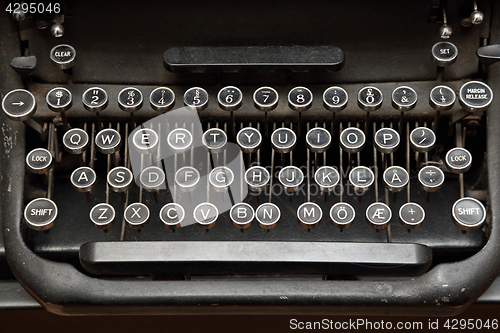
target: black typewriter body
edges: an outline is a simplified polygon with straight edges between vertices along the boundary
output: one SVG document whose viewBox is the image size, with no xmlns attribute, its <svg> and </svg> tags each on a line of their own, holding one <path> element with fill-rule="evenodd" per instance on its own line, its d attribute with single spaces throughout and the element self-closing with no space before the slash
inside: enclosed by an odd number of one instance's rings
<svg viewBox="0 0 500 333">
<path fill-rule="evenodd" d="M 493 47 L 500 42 L 500 3 L 493 1 L 311 1 L 193 2 L 61 1 L 61 13 L 26 13 L 22 20 L 7 12 L 0 16 L 2 125 L 1 208 L 0 278 L 15 278 L 48 311 L 62 315 L 107 314 L 277 313 L 400 314 L 458 314 L 466 309 L 492 284 L 500 269 L 499 187 L 500 101 L 500 52 Z M 27 117 L 9 114 L 20 102 L 7 96 L 19 88 L 26 98 L 33 96 L 37 109 Z M 41 172 L 28 164 L 34 149 L 48 150 L 53 163 Z M 77 128 L 88 134 L 88 142 L 81 151 L 67 146 L 65 134 Z M 137 153 L 133 136 L 148 129 L 158 136 L 157 143 Z M 185 190 L 177 176 L 183 166 L 200 172 L 200 183 Z M 269 172 L 268 182 L 253 189 L 244 172 L 260 166 Z M 73 104 L 66 110 L 48 104 L 48 93 L 63 94 L 61 87 L 70 92 Z M 116 167 L 128 168 L 133 174 L 129 187 L 111 183 L 109 173 Z M 50 59 L 57 45 L 69 45 L 76 56 L 66 68 L 62 59 Z M 248 127 L 260 133 L 259 147 L 245 147 L 237 138 Z M 193 143 L 182 151 L 169 139 L 174 130 L 188 131 Z M 223 149 L 209 148 L 203 135 L 214 128 L 226 139 Z M 231 165 L 234 181 L 218 190 L 216 169 Z M 99 132 L 113 129 L 122 139 L 117 147 L 105 147 Z M 147 165 L 161 171 L 147 175 L 150 183 L 161 172 L 166 181 L 152 186 L 141 178 Z M 114 209 L 112 222 L 97 223 L 109 210 L 91 215 L 98 203 Z M 208 201 L 219 209 L 209 222 L 202 206 L 198 218 L 194 210 Z M 338 171 L 337 183 L 319 184 L 331 179 L 317 172 L 323 166 Z M 294 132 L 295 138 L 288 148 L 280 145 L 279 130 Z M 257 99 L 259 89 L 264 97 L 276 93 L 276 104 Z M 251 210 L 255 217 L 247 221 L 234 207 Z M 325 146 L 314 146 L 315 133 L 329 139 Z M 347 129 L 364 142 L 361 148 L 352 143 Z M 147 212 L 148 219 L 134 215 L 133 204 Z M 167 94 L 176 95 L 169 107 L 162 107 Z M 425 134 L 434 143 L 429 147 L 417 138 Z M 473 22 L 471 12 L 482 11 L 481 22 Z M 344 224 L 345 209 L 353 210 L 352 220 Z M 182 206 L 183 222 L 180 207 L 169 216 L 172 203 Z M 443 24 L 454 31 L 444 39 Z M 394 147 L 384 146 L 386 141 L 398 137 Z M 42 206 L 31 206 L 34 200 L 47 199 Z M 407 176 L 401 187 L 390 183 Z M 241 103 L 233 103 L 235 91 L 241 95 Z M 142 94 L 142 103 L 134 108 L 135 98 Z M 59 25 L 64 29 L 60 38 L 54 36 Z M 445 44 L 433 57 L 433 46 Z M 89 173 L 73 175 L 84 166 Z M 286 179 L 303 178 L 298 184 Z"/>
</svg>

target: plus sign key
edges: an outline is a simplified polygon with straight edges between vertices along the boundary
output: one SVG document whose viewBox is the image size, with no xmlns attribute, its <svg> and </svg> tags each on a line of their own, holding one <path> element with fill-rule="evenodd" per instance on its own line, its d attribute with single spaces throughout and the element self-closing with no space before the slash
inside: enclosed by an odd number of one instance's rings
<svg viewBox="0 0 500 333">
<path fill-rule="evenodd" d="M 400 222 L 403 226 L 409 230 L 418 228 L 425 219 L 425 212 L 423 208 L 419 205 L 415 203 L 407 203 L 400 207 L 399 214 L 399 218 Z"/>
</svg>

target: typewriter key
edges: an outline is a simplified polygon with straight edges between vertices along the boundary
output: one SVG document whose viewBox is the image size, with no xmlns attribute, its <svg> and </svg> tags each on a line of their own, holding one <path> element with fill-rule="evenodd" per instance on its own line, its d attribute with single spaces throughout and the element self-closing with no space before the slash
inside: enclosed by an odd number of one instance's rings
<svg viewBox="0 0 500 333">
<path fill-rule="evenodd" d="M 446 86 L 437 86 L 432 89 L 430 93 L 429 100 L 429 104 L 437 111 L 443 111 L 450 110 L 453 106 L 455 102 L 456 98 L 455 92 L 450 88 Z"/>
<path fill-rule="evenodd" d="M 153 90 L 150 95 L 150 104 L 153 110 L 160 112 L 164 112 L 168 111 L 172 109 L 175 103 L 175 95 L 173 91 L 169 88 L 165 87 L 160 87 Z"/>
<path fill-rule="evenodd" d="M 253 95 L 253 99 L 255 107 L 259 110 L 267 112 L 273 110 L 277 107 L 279 98 L 278 92 L 274 89 L 270 87 L 261 87 L 256 90 Z"/>
<path fill-rule="evenodd" d="M 378 110 L 381 106 L 383 101 L 383 95 L 381 91 L 377 88 L 372 86 L 368 86 L 361 89 L 358 93 L 358 106 L 363 110 L 369 112 Z"/>
<path fill-rule="evenodd" d="M 328 150 L 331 144 L 331 133 L 323 128 L 314 128 L 308 131 L 306 135 L 306 145 L 310 151 L 316 153 L 320 153 L 324 152 Z"/>
<path fill-rule="evenodd" d="M 260 149 L 262 142 L 262 136 L 260 132 L 256 129 L 251 127 L 245 127 L 239 131 L 236 137 L 237 143 L 241 147 L 242 151 L 248 153 L 252 153 Z"/>
<path fill-rule="evenodd" d="M 196 187 L 200 180 L 200 174 L 198 170 L 193 167 L 187 166 L 179 169 L 175 174 L 175 182 L 177 186 L 179 186 L 180 190 L 184 192 L 189 192 L 193 191 Z"/>
<path fill-rule="evenodd" d="M 52 48 L 50 52 L 50 59 L 54 65 L 61 69 L 67 69 L 72 67 L 76 58 L 76 50 L 71 46 L 67 44 L 61 44 Z"/>
<path fill-rule="evenodd" d="M 204 110 L 208 106 L 209 96 L 206 90 L 198 87 L 194 87 L 189 89 L 185 92 L 183 100 L 184 100 L 184 104 L 188 107 L 194 108 L 195 110 L 200 111 Z"/>
<path fill-rule="evenodd" d="M 67 89 L 62 87 L 57 87 L 49 91 L 46 96 L 46 101 L 48 106 L 50 110 L 61 113 L 66 111 L 70 109 L 72 105 L 72 96 L 71 92 Z"/>
<path fill-rule="evenodd" d="M 66 151 L 72 154 L 80 154 L 87 150 L 89 143 L 89 138 L 88 133 L 83 130 L 78 128 L 74 128 L 67 131 L 64 135 L 62 141 L 63 141 L 63 145 Z"/>
<path fill-rule="evenodd" d="M 444 42 L 439 42 L 433 45 L 431 52 L 435 63 L 440 67 L 447 67 L 455 62 L 458 54 L 458 50 L 456 46 L 451 42 L 443 41 Z"/>
<path fill-rule="evenodd" d="M 329 87 L 324 91 L 323 96 L 323 104 L 326 109 L 332 111 L 336 112 L 344 110 L 346 108 L 348 101 L 348 94 L 343 88 L 339 87 Z"/>
<path fill-rule="evenodd" d="M 157 133 L 153 130 L 148 128 L 141 128 L 134 133 L 132 140 L 133 144 L 137 151 L 138 151 L 142 154 L 150 154 L 154 151 L 158 144 L 159 140 Z"/>
<path fill-rule="evenodd" d="M 42 148 L 38 148 L 29 152 L 26 158 L 27 169 L 36 174 L 44 174 L 52 168 L 53 160 L 51 153 L 47 150 Z"/>
<path fill-rule="evenodd" d="M 360 166 L 353 168 L 349 174 L 349 180 L 354 189 L 357 194 L 362 194 L 371 187 L 372 184 L 374 183 L 375 177 L 374 173 L 368 168 L 364 166 Z"/>
<path fill-rule="evenodd" d="M 185 217 L 185 212 L 184 208 L 180 205 L 176 203 L 168 203 L 162 207 L 159 213 L 159 216 L 165 227 L 172 230 L 178 229 L 181 225 L 181 224 Z"/>
<path fill-rule="evenodd" d="M 95 141 L 96 147 L 98 151 L 104 154 L 112 154 L 113 163 L 116 167 L 118 164 L 118 159 L 115 153 L 118 152 L 121 146 L 121 137 L 118 131 L 109 128 L 101 130 L 96 136 Z"/>
<path fill-rule="evenodd" d="M 193 143 L 193 139 L 192 134 L 187 130 L 182 128 L 178 128 L 171 131 L 167 137 L 167 141 L 170 148 L 176 153 L 180 154 L 185 152 L 190 149 Z"/>
<path fill-rule="evenodd" d="M 217 167 L 212 170 L 209 175 L 209 180 L 210 184 L 214 187 L 216 191 L 220 192 L 224 192 L 230 187 L 234 180 L 234 174 L 231 169 L 227 167 L 221 166 L 222 167 Z"/>
<path fill-rule="evenodd" d="M 472 157 L 471 153 L 467 150 L 463 148 L 453 148 L 447 152 L 445 159 L 448 169 L 453 173 L 458 174 L 467 172 L 470 169 L 472 161 Z"/>
<path fill-rule="evenodd" d="M 468 197 L 464 197 L 456 201 L 452 208 L 452 217 L 455 223 L 458 227 L 464 231 L 474 230 L 480 227 L 484 222 L 486 218 L 486 210 L 482 203 L 476 199 Z"/>
<path fill-rule="evenodd" d="M 280 209 L 275 204 L 271 203 L 263 203 L 257 208 L 255 212 L 255 216 L 260 226 L 264 229 L 270 230 L 276 226 L 280 219 L 281 215 Z"/>
<path fill-rule="evenodd" d="M 120 91 L 118 95 L 118 103 L 121 110 L 128 112 L 134 112 L 138 110 L 142 107 L 143 101 L 143 97 L 142 93 L 139 89 L 132 87 L 128 87 Z"/>
<path fill-rule="evenodd" d="M 29 228 L 36 230 L 47 230 L 53 227 L 55 219 L 57 218 L 58 213 L 58 209 L 56 204 L 52 200 L 45 198 L 39 198 L 33 200 L 25 207 L 24 214 L 24 218 Z"/>
<path fill-rule="evenodd" d="M 218 128 L 211 128 L 204 133 L 202 137 L 202 142 L 205 147 L 212 153 L 219 153 L 223 151 L 226 147 L 227 143 L 227 137 L 226 133 L 222 130 Z"/>
<path fill-rule="evenodd" d="M 2 101 L 2 108 L 7 117 L 12 120 L 19 121 L 26 121 L 30 119 L 32 115 L 36 112 L 36 101 L 34 95 L 30 92 L 26 90 L 22 89 L 17 89 L 11 91 L 5 95 Z"/>
<path fill-rule="evenodd" d="M 193 212 L 193 216 L 198 225 L 202 228 L 207 230 L 214 226 L 219 214 L 217 207 L 211 203 L 206 202 L 200 204 L 196 206 Z"/>
<path fill-rule="evenodd" d="M 302 112 L 307 110 L 311 107 L 313 99 L 313 95 L 311 91 L 307 88 L 303 87 L 296 87 L 289 91 L 288 98 L 288 104 L 290 108 L 296 111 Z"/>
<path fill-rule="evenodd" d="M 232 206 L 229 214 L 231 219 L 234 226 L 240 229 L 244 229 L 248 228 L 251 224 L 255 216 L 255 213 L 253 207 L 246 203 L 239 203 Z"/>
<path fill-rule="evenodd" d="M 425 218 L 425 212 L 423 208 L 419 205 L 415 203 L 407 203 L 400 207 L 399 214 L 399 219 L 401 224 L 408 229 L 415 229 L 419 227 Z"/>
<path fill-rule="evenodd" d="M 114 208 L 110 204 L 104 203 L 99 203 L 92 208 L 89 215 L 92 222 L 95 228 L 103 230 L 107 230 L 113 225 L 116 214 Z"/>
<path fill-rule="evenodd" d="M 130 187 L 132 183 L 133 179 L 133 175 L 131 171 L 127 168 L 123 167 L 115 167 L 108 173 L 107 177 L 107 181 L 112 191 L 117 192 L 123 192 L 127 191 Z"/>
<path fill-rule="evenodd" d="M 395 152 L 399 146 L 400 142 L 400 137 L 398 132 L 391 128 L 381 128 L 375 133 L 374 138 L 374 142 L 376 147 L 378 151 L 384 154 L 389 154 Z"/>
<path fill-rule="evenodd" d="M 342 229 L 347 228 L 351 225 L 355 218 L 355 211 L 353 207 L 349 204 L 344 202 L 339 202 L 332 206 L 329 213 L 330 219 L 333 225 L 338 228 Z"/>
<path fill-rule="evenodd" d="M 165 189 L 165 174 L 161 168 L 154 166 L 149 166 L 142 171 L 139 178 L 141 186 L 144 190 L 151 192 L 156 192 L 162 189 Z"/>
<path fill-rule="evenodd" d="M 343 150 L 349 153 L 356 153 L 362 150 L 364 146 L 366 141 L 365 134 L 359 129 L 354 127 L 350 127 L 343 130 L 340 135 L 340 144 Z"/>
<path fill-rule="evenodd" d="M 431 129 L 424 127 L 418 127 L 413 130 L 410 134 L 410 145 L 414 151 L 423 153 L 432 150 L 436 142 L 436 137 L 435 133 Z"/>
<path fill-rule="evenodd" d="M 304 175 L 302 171 L 298 168 L 294 166 L 288 166 L 280 170 L 278 177 L 280 182 L 284 187 L 287 192 L 294 192 L 298 190 L 304 179 Z"/>
<path fill-rule="evenodd" d="M 369 225 L 376 229 L 382 229 L 387 227 L 392 217 L 392 212 L 390 208 L 386 204 L 377 202 L 370 205 L 366 210 L 366 219 Z"/>
<path fill-rule="evenodd" d="M 490 105 L 493 99 L 493 92 L 490 87 L 486 84 L 482 82 L 478 81 L 471 81 L 464 84 L 461 88 L 459 92 L 459 102 L 462 108 L 470 112 L 486 111 Z"/>
<path fill-rule="evenodd" d="M 241 107 L 243 95 L 240 89 L 236 87 L 232 86 L 228 86 L 221 89 L 218 93 L 217 97 L 220 108 L 226 111 L 234 111 Z"/>
<path fill-rule="evenodd" d="M 128 205 L 124 212 L 124 218 L 127 224 L 130 228 L 139 230 L 147 225 L 149 221 L 150 212 L 148 207 L 142 203 L 132 203 Z"/>
<path fill-rule="evenodd" d="M 433 166 L 425 166 L 419 171 L 418 178 L 423 188 L 427 192 L 435 192 L 441 188 L 445 180 L 445 176 L 442 170 L 437 167 Z"/>
<path fill-rule="evenodd" d="M 392 93 L 392 105 L 396 110 L 403 111 L 409 111 L 413 109 L 416 105 L 417 101 L 417 94 L 415 90 L 410 87 L 406 86 L 402 86 L 395 89 Z"/>
<path fill-rule="evenodd" d="M 279 128 L 274 131 L 271 136 L 271 142 L 274 150 L 280 153 L 287 153 L 293 150 L 297 143 L 297 138 L 295 133 L 291 129 L 287 128 Z"/>
<path fill-rule="evenodd" d="M 91 192 L 92 188 L 96 181 L 96 174 L 94 170 L 88 167 L 80 167 L 73 171 L 70 177 L 70 181 L 75 189 L 80 192 Z"/>
<path fill-rule="evenodd" d="M 85 109 L 91 112 L 98 112 L 102 111 L 107 107 L 108 103 L 108 97 L 107 92 L 103 89 L 99 87 L 93 87 L 88 89 L 83 93 L 82 97 L 82 101 Z"/>
<path fill-rule="evenodd" d="M 315 173 L 314 178 L 316 182 L 319 186 L 322 191 L 332 191 L 339 183 L 340 177 L 339 173 L 335 168 L 327 166 L 323 166 L 318 169 Z"/>
<path fill-rule="evenodd" d="M 297 210 L 297 217 L 300 224 L 302 227 L 309 229 L 313 228 L 317 226 L 321 220 L 323 214 L 320 206 L 315 203 L 310 202 L 306 202 L 299 206 Z"/>
<path fill-rule="evenodd" d="M 260 166 L 254 166 L 250 168 L 245 172 L 245 180 L 249 187 L 251 191 L 260 192 L 265 189 L 270 180 L 270 175 L 267 169 Z"/>
<path fill-rule="evenodd" d="M 409 176 L 407 171 L 401 167 L 397 166 L 391 166 L 386 169 L 383 174 L 384 186 L 388 189 L 393 192 L 399 192 L 404 190 L 408 184 L 409 180 Z"/>
</svg>

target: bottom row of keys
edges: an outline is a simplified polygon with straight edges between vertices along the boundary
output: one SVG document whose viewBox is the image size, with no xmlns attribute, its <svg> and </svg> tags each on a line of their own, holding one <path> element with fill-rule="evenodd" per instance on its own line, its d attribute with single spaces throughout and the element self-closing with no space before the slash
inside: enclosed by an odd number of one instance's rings
<svg viewBox="0 0 500 333">
<path fill-rule="evenodd" d="M 240 203 L 233 205 L 229 213 L 234 226 L 240 229 L 248 228 L 255 218 L 263 229 L 271 229 L 275 227 L 281 218 L 281 212 L 278 206 L 272 203 L 263 203 L 255 210 L 248 203 Z M 480 227 L 486 219 L 486 210 L 482 203 L 474 198 L 466 197 L 456 201 L 452 208 L 452 217 L 456 225 L 464 231 L 472 230 Z M 33 230 L 48 230 L 53 226 L 58 214 L 57 206 L 51 199 L 40 198 L 32 201 L 25 207 L 24 216 L 27 225 Z M 180 204 L 174 203 L 168 203 L 161 208 L 159 216 L 165 227 L 173 230 L 186 225 L 186 212 Z M 124 219 L 129 227 L 140 230 L 147 225 L 150 218 L 150 210 L 144 203 L 132 203 L 124 210 Z M 367 221 L 374 229 L 381 229 L 387 227 L 392 217 L 392 211 L 386 204 L 377 202 L 368 206 L 365 215 Z M 349 227 L 355 219 L 356 214 L 355 209 L 349 204 L 342 201 L 333 205 L 328 214 L 333 225 L 341 229 Z M 425 210 L 416 203 L 406 203 L 399 209 L 399 222 L 408 229 L 418 228 L 425 218 Z M 220 213 L 214 204 L 206 202 L 196 206 L 193 211 L 194 223 L 207 230 L 214 226 Z M 320 206 L 312 202 L 305 202 L 297 210 L 297 219 L 302 226 L 309 229 L 317 226 L 323 217 L 323 213 Z M 116 215 L 114 208 L 106 203 L 101 203 L 94 206 L 90 212 L 90 218 L 96 228 L 106 230 L 113 225 Z"/>
</svg>

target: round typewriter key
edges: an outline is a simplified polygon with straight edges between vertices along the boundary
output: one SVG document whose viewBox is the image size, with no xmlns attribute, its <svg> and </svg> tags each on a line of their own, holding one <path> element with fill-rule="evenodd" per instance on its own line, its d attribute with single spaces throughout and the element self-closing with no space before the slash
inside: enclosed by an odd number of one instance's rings
<svg viewBox="0 0 500 333">
<path fill-rule="evenodd" d="M 343 130 L 340 135 L 340 144 L 343 150 L 349 153 L 356 153 L 362 150 L 365 144 L 366 140 L 365 134 L 359 129 L 354 127 L 350 127 Z"/>
<path fill-rule="evenodd" d="M 249 227 L 254 219 L 255 213 L 252 206 L 246 203 L 239 203 L 231 207 L 230 213 L 230 217 L 234 226 L 240 229 L 244 229 Z"/>
<path fill-rule="evenodd" d="M 32 172 L 38 174 L 43 174 L 47 172 L 51 169 L 53 161 L 52 154 L 47 150 L 42 148 L 38 148 L 29 152 L 26 159 L 27 168 Z"/>
<path fill-rule="evenodd" d="M 93 87 L 88 89 L 83 93 L 82 97 L 82 101 L 85 109 L 92 112 L 98 112 L 102 111 L 107 107 L 108 103 L 108 96 L 105 90 L 99 87 Z"/>
<path fill-rule="evenodd" d="M 401 224 L 408 229 L 415 229 L 419 227 L 425 218 L 425 212 L 423 208 L 419 205 L 415 203 L 407 203 L 400 207 L 399 214 L 399 219 Z"/>
<path fill-rule="evenodd" d="M 124 218 L 126 222 L 127 226 L 133 229 L 140 229 L 144 227 L 148 224 L 150 215 L 149 208 L 145 204 L 141 203 L 132 203 L 128 205 L 124 212 Z"/>
<path fill-rule="evenodd" d="M 431 90 L 429 100 L 429 104 L 437 111 L 443 111 L 450 110 L 453 106 L 455 102 L 456 98 L 455 92 L 450 88 L 446 86 L 441 85 L 435 87 Z"/>
<path fill-rule="evenodd" d="M 435 62 L 438 66 L 443 67 L 447 67 L 455 62 L 458 54 L 458 49 L 452 42 L 439 42 L 435 44 L 432 48 L 432 55 Z"/>
<path fill-rule="evenodd" d="M 184 100 L 184 104 L 188 107 L 194 108 L 195 110 L 200 111 L 204 110 L 208 105 L 209 97 L 207 91 L 202 88 L 196 87 L 194 87 L 189 89 L 185 92 L 183 100 Z"/>
<path fill-rule="evenodd" d="M 243 95 L 240 89 L 236 87 L 232 86 L 228 86 L 221 89 L 218 93 L 217 97 L 220 108 L 226 111 L 232 111 L 237 110 L 241 106 L 242 102 Z"/>
<path fill-rule="evenodd" d="M 242 151 L 248 153 L 252 153 L 258 150 L 262 143 L 262 136 L 260 132 L 256 129 L 251 127 L 245 127 L 239 131 L 236 137 L 237 143 L 241 147 Z"/>
<path fill-rule="evenodd" d="M 173 91 L 169 88 L 165 87 L 160 87 L 153 90 L 150 95 L 149 100 L 150 98 L 150 104 L 153 110 L 160 112 L 164 112 L 168 111 L 172 109 L 175 103 L 175 95 Z"/>
<path fill-rule="evenodd" d="M 323 104 L 326 109 L 332 111 L 336 112 L 344 110 L 346 108 L 348 101 L 348 94 L 343 88 L 339 87 L 329 87 L 324 91 L 323 96 Z"/>
<path fill-rule="evenodd" d="M 298 168 L 294 166 L 289 166 L 282 168 L 278 175 L 279 181 L 284 187 L 287 192 L 294 192 L 298 190 L 304 179 L 303 172 Z"/>
<path fill-rule="evenodd" d="M 94 170 L 88 167 L 80 167 L 73 171 L 70 177 L 71 182 L 75 189 L 80 192 L 91 192 L 92 188 L 96 181 L 96 174 Z"/>
<path fill-rule="evenodd" d="M 302 227 L 309 229 L 313 228 L 317 226 L 321 220 L 323 214 L 320 206 L 315 203 L 310 202 L 306 202 L 299 206 L 297 210 L 297 217 L 300 224 Z"/>
<path fill-rule="evenodd" d="M 358 93 L 358 106 L 363 110 L 369 112 L 378 110 L 381 106 L 383 101 L 383 95 L 381 91 L 377 88 L 372 86 L 368 86 L 361 89 Z"/>
<path fill-rule="evenodd" d="M 270 87 L 261 87 L 256 90 L 253 95 L 253 99 L 255 107 L 259 110 L 267 112 L 273 110 L 277 107 L 279 98 L 278 92 L 274 89 Z"/>
<path fill-rule="evenodd" d="M 64 147 L 66 151 L 72 154 L 80 154 L 87 150 L 89 143 L 89 138 L 88 133 L 83 130 L 78 128 L 74 128 L 67 131 L 64 135 L 62 140 Z"/>
<path fill-rule="evenodd" d="M 370 188 L 373 183 L 375 179 L 374 173 L 368 168 L 364 166 L 359 166 L 354 168 L 353 168 L 349 174 L 349 181 L 353 186 L 356 193 L 361 194 Z"/>
<path fill-rule="evenodd" d="M 218 128 L 211 128 L 206 131 L 203 135 L 202 140 L 203 145 L 212 153 L 218 153 L 222 152 L 225 148 L 227 144 L 227 137 L 226 133 L 222 130 Z"/>
<path fill-rule="evenodd" d="M 193 216 L 195 220 L 200 227 L 208 230 L 214 226 L 219 214 L 216 206 L 211 203 L 206 202 L 200 204 L 196 206 L 193 212 Z"/>
<path fill-rule="evenodd" d="M 65 44 L 61 44 L 52 48 L 50 52 L 50 58 L 53 64 L 61 69 L 67 69 L 72 67 L 76 58 L 76 50 L 72 46 Z"/>
<path fill-rule="evenodd" d="M 127 191 L 130 187 L 132 183 L 133 179 L 133 175 L 129 168 L 121 167 L 115 167 L 108 173 L 107 177 L 107 181 L 112 191 L 117 192 L 123 192 Z"/>
<path fill-rule="evenodd" d="M 447 152 L 445 159 L 448 169 L 453 173 L 457 174 L 464 173 L 470 169 L 472 161 L 472 157 L 471 153 L 467 150 L 463 148 L 453 148 Z"/>
<path fill-rule="evenodd" d="M 184 208 L 180 205 L 176 203 L 168 203 L 161 208 L 159 215 L 160 218 L 166 228 L 174 230 L 182 226 L 181 224 L 185 217 L 185 212 Z"/>
<path fill-rule="evenodd" d="M 257 208 L 255 212 L 255 216 L 260 226 L 264 229 L 271 229 L 275 227 L 280 219 L 281 215 L 280 209 L 275 204 L 271 203 L 263 203 Z"/>
<path fill-rule="evenodd" d="M 493 99 L 493 92 L 490 87 L 486 84 L 482 82 L 478 81 L 471 81 L 464 84 L 461 88 L 459 94 L 459 102 L 462 108 L 470 112 L 483 111 L 487 110 L 491 103 Z"/>
<path fill-rule="evenodd" d="M 25 208 L 24 213 L 24 218 L 29 228 L 36 230 L 48 230 L 53 226 L 54 222 L 57 217 L 58 213 L 58 209 L 56 204 L 52 200 L 44 198 L 33 199 Z"/>
<path fill-rule="evenodd" d="M 139 178 L 140 179 L 141 187 L 147 191 L 153 192 L 158 191 L 161 189 L 165 189 L 165 174 L 161 168 L 154 166 L 149 166 L 142 171 Z"/>
<path fill-rule="evenodd" d="M 375 145 L 378 151 L 382 153 L 388 154 L 392 153 L 398 149 L 400 142 L 400 137 L 398 132 L 391 128 L 381 128 L 375 133 L 374 140 Z"/>
<path fill-rule="evenodd" d="M 178 187 L 184 192 L 189 192 L 195 189 L 200 180 L 200 174 L 197 169 L 187 166 L 179 169 L 175 174 L 175 182 Z"/>
<path fill-rule="evenodd" d="M 209 180 L 210 184 L 214 187 L 216 191 L 220 191 L 222 192 L 226 190 L 230 187 L 234 180 L 234 174 L 230 168 L 226 167 L 216 167 L 210 172 L 209 176 Z"/>
<path fill-rule="evenodd" d="M 328 150 L 331 144 L 331 136 L 330 132 L 323 128 L 314 128 L 308 131 L 306 135 L 306 145 L 311 152 L 317 153 L 321 153 Z"/>
<path fill-rule="evenodd" d="M 114 208 L 110 204 L 104 203 L 99 203 L 92 208 L 90 212 L 90 218 L 93 223 L 94 227 L 98 229 L 105 230 L 109 228 L 113 225 L 116 214 Z"/>
<path fill-rule="evenodd" d="M 248 169 L 245 173 L 245 180 L 251 190 L 255 192 L 259 192 L 265 189 L 268 184 L 270 180 L 270 175 L 267 169 L 260 166 L 253 166 Z"/>
<path fill-rule="evenodd" d="M 19 121 L 25 121 L 29 119 L 36 111 L 36 101 L 34 95 L 30 92 L 26 90 L 22 89 L 17 89 L 11 91 L 5 95 L 2 101 L 2 108 L 7 117 L 12 120 Z"/>
<path fill-rule="evenodd" d="M 121 143 L 121 137 L 118 131 L 108 128 L 109 129 L 104 129 L 99 132 L 98 133 L 95 138 L 95 142 L 97 150 L 102 153 L 106 154 L 110 154 L 114 153 L 120 149 Z"/>
<path fill-rule="evenodd" d="M 366 220 L 373 228 L 378 229 L 382 229 L 387 227 L 392 217 L 392 212 L 390 208 L 385 204 L 376 202 L 367 207 L 366 214 Z"/>
<path fill-rule="evenodd" d="M 423 152 L 421 153 L 427 152 L 433 149 L 436 142 L 436 137 L 435 133 L 431 129 L 424 127 L 418 127 L 413 130 L 410 134 L 410 144 L 413 150 L 417 152 Z"/>
<path fill-rule="evenodd" d="M 134 146 L 140 153 L 145 154 L 149 154 L 153 152 L 157 146 L 159 141 L 158 135 L 154 130 L 147 128 L 141 128 L 134 133 L 132 140 Z"/>
<path fill-rule="evenodd" d="M 396 110 L 403 111 L 409 111 L 413 109 L 416 105 L 417 101 L 417 94 L 415 90 L 410 87 L 406 86 L 402 86 L 395 89 L 392 93 L 392 105 Z"/>
<path fill-rule="evenodd" d="M 138 110 L 142 107 L 143 101 L 143 97 L 142 93 L 139 89 L 132 87 L 128 87 L 120 91 L 118 95 L 118 103 L 121 110 L 128 112 L 134 112 Z"/>
<path fill-rule="evenodd" d="M 72 96 L 71 92 L 67 89 L 62 87 L 58 87 L 49 91 L 46 96 L 46 101 L 48 106 L 50 110 L 57 112 L 64 112 L 71 108 L 72 104 Z"/>
<path fill-rule="evenodd" d="M 193 138 L 191 133 L 187 130 L 182 128 L 178 128 L 171 131 L 168 136 L 167 139 L 170 148 L 176 153 L 183 153 L 190 149 L 193 143 Z"/>
<path fill-rule="evenodd" d="M 339 173 L 335 168 L 327 166 L 323 166 L 318 169 L 315 173 L 314 178 L 316 182 L 319 186 L 322 191 L 332 191 L 339 183 L 340 177 Z"/>
<path fill-rule="evenodd" d="M 349 204 L 344 202 L 339 202 L 332 206 L 329 213 L 330 219 L 333 225 L 338 228 L 343 229 L 349 227 L 355 219 L 355 211 L 353 207 Z"/>
<path fill-rule="evenodd" d="M 474 198 L 469 197 L 465 197 L 460 199 L 455 202 L 452 208 L 452 217 L 455 223 L 458 227 L 464 231 L 467 231 L 479 228 L 484 222 L 486 218 L 486 210 L 481 202 Z"/>
<path fill-rule="evenodd" d="M 302 112 L 307 110 L 311 107 L 313 99 L 313 95 L 311 91 L 307 88 L 303 87 L 296 87 L 289 91 L 288 98 L 288 104 L 290 108 L 296 111 Z"/>
<path fill-rule="evenodd" d="M 444 183 L 445 177 L 443 171 L 437 167 L 433 166 L 425 166 L 419 171 L 418 178 L 424 190 L 428 192 L 434 192 L 440 189 Z"/>
<path fill-rule="evenodd" d="M 397 192 L 401 191 L 405 189 L 409 181 L 409 176 L 407 171 L 401 167 L 397 166 L 391 166 L 386 169 L 383 174 L 384 186 L 388 189 L 393 192 Z"/>
<path fill-rule="evenodd" d="M 279 128 L 274 131 L 271 136 L 271 142 L 274 150 L 280 153 L 287 153 L 293 150 L 297 143 L 297 138 L 295 133 L 291 129 L 287 128 Z"/>
</svg>

